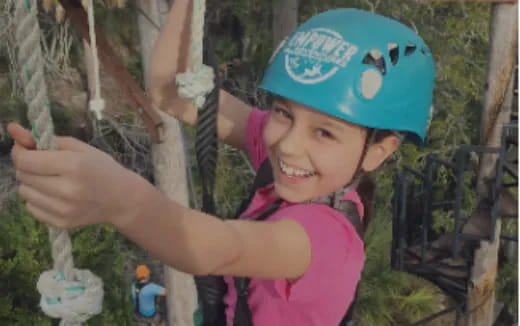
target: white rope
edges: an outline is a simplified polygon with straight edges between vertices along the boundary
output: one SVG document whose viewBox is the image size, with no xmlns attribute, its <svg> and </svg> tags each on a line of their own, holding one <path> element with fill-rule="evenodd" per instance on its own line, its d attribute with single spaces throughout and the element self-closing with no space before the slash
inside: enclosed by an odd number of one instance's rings
<svg viewBox="0 0 520 326">
<path fill-rule="evenodd" d="M 49 238 L 51 245 L 51 252 L 54 263 L 53 270 L 45 272 L 41 275 L 38 286 L 41 296 L 41 307 L 50 317 L 61 318 L 60 326 L 76 326 L 90 317 L 102 310 L 103 293 L 101 280 L 89 272 L 75 269 L 72 254 L 72 247 L 70 238 L 66 230 L 49 227 Z M 17 0 L 15 10 L 16 31 L 15 35 L 18 48 L 18 60 L 21 71 L 21 78 L 23 85 L 25 98 L 28 108 L 28 118 L 31 123 L 38 150 L 56 149 L 56 142 L 44 74 L 44 62 L 40 38 L 41 34 L 38 19 L 37 0 Z"/>
<path fill-rule="evenodd" d="M 73 269 L 73 276 L 71 281 L 65 280 L 62 274 L 54 270 L 44 272 L 40 277 L 37 284 L 37 289 L 42 295 L 40 302 L 43 311 L 50 317 L 62 319 L 60 326 L 69 326 L 80 324 L 87 321 L 94 315 L 101 313 L 102 309 L 102 301 L 98 300 L 103 297 L 103 285 L 101 279 L 88 270 Z"/>
<path fill-rule="evenodd" d="M 95 26 L 94 7 L 93 0 L 87 0 L 87 8 L 89 25 L 90 45 L 92 55 L 94 74 L 94 82 L 95 86 L 93 98 L 91 99 L 89 104 L 90 110 L 94 112 L 98 120 L 102 120 L 102 112 L 105 107 L 105 102 L 101 95 L 101 85 L 100 78 L 99 59 L 97 45 L 96 33 Z"/>
<path fill-rule="evenodd" d="M 179 94 L 181 97 L 191 99 L 197 108 L 201 109 L 204 104 L 206 96 L 214 89 L 214 73 L 212 68 L 203 64 L 203 42 L 205 10 L 205 0 L 195 0 L 193 4 L 193 14 L 191 26 L 191 44 L 190 48 L 191 56 L 191 65 L 187 72 L 178 74 L 176 80 Z"/>
</svg>

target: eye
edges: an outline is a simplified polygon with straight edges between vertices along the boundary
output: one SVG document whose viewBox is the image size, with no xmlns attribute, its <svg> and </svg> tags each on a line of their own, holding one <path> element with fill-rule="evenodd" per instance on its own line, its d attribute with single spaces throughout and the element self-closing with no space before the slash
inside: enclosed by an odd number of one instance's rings
<svg viewBox="0 0 520 326">
<path fill-rule="evenodd" d="M 292 117 L 289 111 L 282 107 L 276 106 L 273 108 L 273 112 L 280 118 L 285 119 L 292 119 Z"/>
<path fill-rule="evenodd" d="M 325 129 L 320 128 L 316 130 L 319 137 L 321 137 L 331 139 L 336 139 L 336 138 L 332 133 Z"/>
</svg>

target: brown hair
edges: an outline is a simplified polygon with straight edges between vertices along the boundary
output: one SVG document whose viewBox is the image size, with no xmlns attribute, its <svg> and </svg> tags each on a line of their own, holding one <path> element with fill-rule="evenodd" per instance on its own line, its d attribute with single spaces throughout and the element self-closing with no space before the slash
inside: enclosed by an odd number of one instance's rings
<svg viewBox="0 0 520 326">
<path fill-rule="evenodd" d="M 373 209 L 373 201 L 375 194 L 376 186 L 374 181 L 370 174 L 364 171 L 361 171 L 362 175 L 356 189 L 364 207 L 363 227 L 363 231 L 366 231 L 368 227 L 371 220 Z M 370 139 L 370 143 L 365 147 L 365 152 L 371 144 L 379 143 L 380 142 L 387 137 L 391 136 L 395 136 L 399 137 L 398 133 L 391 130 L 369 129 L 368 135 L 369 135 L 367 139 Z"/>
</svg>

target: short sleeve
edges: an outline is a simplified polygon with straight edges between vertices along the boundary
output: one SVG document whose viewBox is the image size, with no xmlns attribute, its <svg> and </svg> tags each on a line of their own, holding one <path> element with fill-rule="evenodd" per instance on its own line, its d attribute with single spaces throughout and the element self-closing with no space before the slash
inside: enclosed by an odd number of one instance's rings
<svg viewBox="0 0 520 326">
<path fill-rule="evenodd" d="M 298 280 L 291 282 L 282 279 L 275 281 L 275 288 L 279 295 L 288 301 L 294 301 L 305 302 L 316 297 L 317 293 L 330 291 L 338 284 L 344 282 L 345 278 L 355 286 L 359 280 L 364 261 L 364 252 L 363 243 L 357 234 L 353 226 L 338 212 L 325 205 L 317 204 L 309 204 L 305 205 L 295 205 L 279 211 L 274 218 L 269 220 L 288 218 L 296 221 L 305 229 L 311 244 L 311 262 L 305 273 Z M 345 266 L 348 266 L 348 275 L 345 275 Z"/>
<path fill-rule="evenodd" d="M 165 288 L 155 283 L 152 283 L 148 285 L 150 286 L 150 291 L 156 295 L 160 295 L 163 291 L 164 289 Z"/>
<path fill-rule="evenodd" d="M 263 130 L 268 117 L 269 113 L 268 111 L 263 111 L 256 108 L 253 108 L 248 118 L 247 126 L 246 131 L 246 149 L 254 169 L 257 172 L 261 164 L 267 156 L 265 145 L 263 138 Z"/>
</svg>

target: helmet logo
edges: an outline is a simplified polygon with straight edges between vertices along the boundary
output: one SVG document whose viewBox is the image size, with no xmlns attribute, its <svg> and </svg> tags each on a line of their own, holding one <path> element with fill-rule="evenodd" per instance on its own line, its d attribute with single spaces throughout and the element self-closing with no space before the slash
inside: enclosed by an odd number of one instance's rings
<svg viewBox="0 0 520 326">
<path fill-rule="evenodd" d="M 330 78 L 341 68 L 345 68 L 352 57 L 358 50 L 357 46 L 346 42 L 340 34 L 333 30 L 325 28 L 316 28 L 305 31 L 300 31 L 294 34 L 284 45 L 283 53 L 285 54 L 285 67 L 290 77 L 296 81 L 305 84 L 314 84 L 322 82 Z"/>
</svg>

